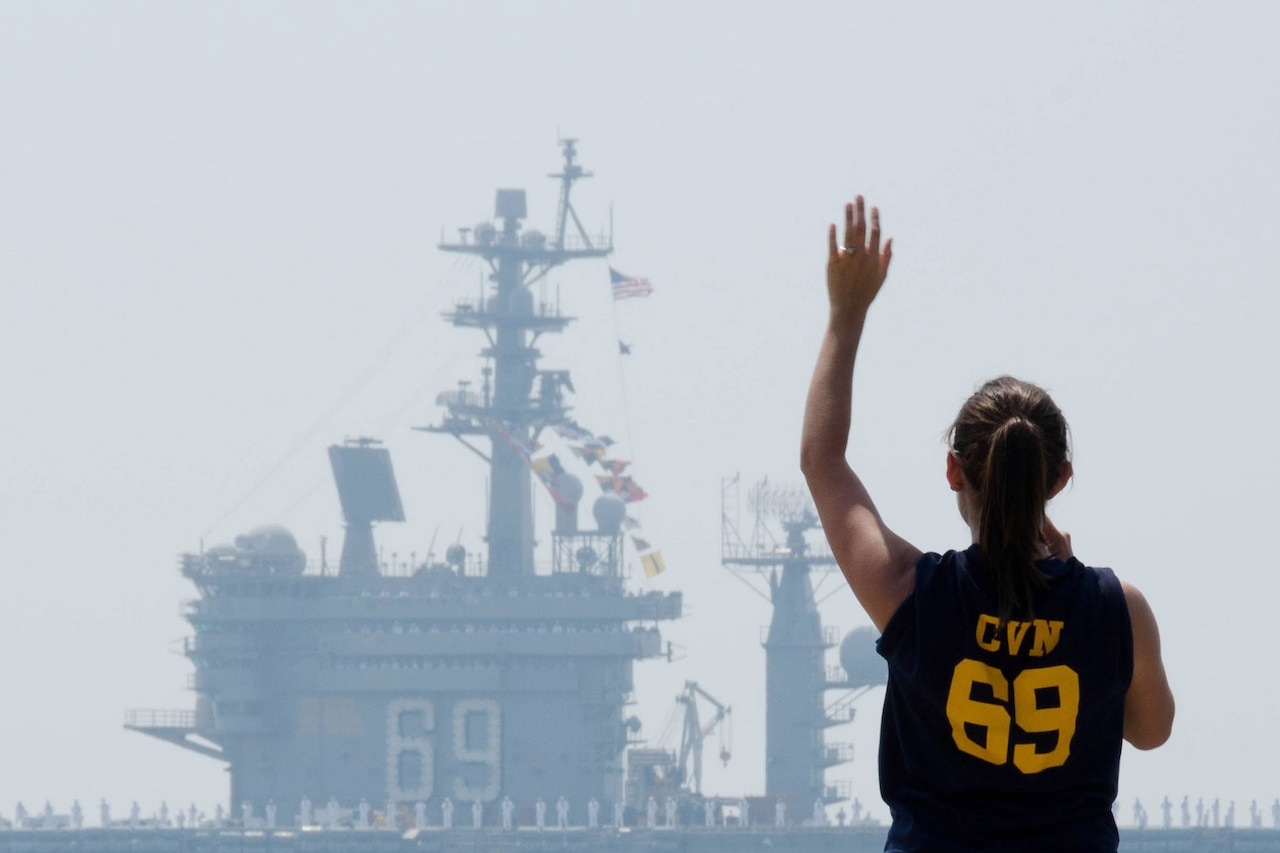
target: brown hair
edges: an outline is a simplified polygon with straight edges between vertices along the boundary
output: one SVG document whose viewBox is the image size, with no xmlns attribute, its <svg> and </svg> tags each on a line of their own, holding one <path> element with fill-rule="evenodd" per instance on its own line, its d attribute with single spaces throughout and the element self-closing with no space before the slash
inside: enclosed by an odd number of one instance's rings
<svg viewBox="0 0 1280 853">
<path fill-rule="evenodd" d="M 1041 540 L 1047 499 L 1069 457 L 1068 425 L 1060 409 L 1041 387 L 1004 375 L 986 382 L 966 401 L 949 430 L 950 444 L 968 482 L 976 491 L 979 515 L 979 547 L 995 582 L 1000 619 L 1030 618 L 1033 590 L 1044 585 L 1044 577 L 1034 564 Z"/>
</svg>

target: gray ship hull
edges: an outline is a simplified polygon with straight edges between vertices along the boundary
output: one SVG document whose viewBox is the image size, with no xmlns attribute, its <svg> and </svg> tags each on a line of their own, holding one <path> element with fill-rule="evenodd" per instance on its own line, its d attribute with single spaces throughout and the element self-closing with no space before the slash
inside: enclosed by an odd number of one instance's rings
<svg viewBox="0 0 1280 853">
<path fill-rule="evenodd" d="M 637 830 L 618 832 L 606 830 L 425 830 L 402 833 L 371 830 L 245 832 L 159 829 L 152 830 L 0 831 L 0 853 L 255 853 L 295 851 L 310 853 L 549 853 L 737 853 L 747 850 L 766 850 L 770 853 L 878 853 L 884 849 L 885 833 L 883 827 L 766 829 L 753 827 L 748 829 Z M 1121 830 L 1120 852 L 1210 853 L 1214 851 L 1280 852 L 1280 829 Z"/>
</svg>

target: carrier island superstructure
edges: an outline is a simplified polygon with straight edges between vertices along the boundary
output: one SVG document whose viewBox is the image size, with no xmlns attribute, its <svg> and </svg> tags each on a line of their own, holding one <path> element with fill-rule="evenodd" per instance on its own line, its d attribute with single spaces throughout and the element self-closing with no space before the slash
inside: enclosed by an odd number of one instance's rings
<svg viewBox="0 0 1280 853">
<path fill-rule="evenodd" d="M 126 725 L 228 763 L 231 804 L 251 803 L 259 815 L 269 801 L 294 806 L 305 797 L 316 802 L 395 804 L 487 803 L 508 796 L 523 809 L 564 796 L 580 810 L 591 797 L 607 805 L 623 798 L 624 751 L 639 722 L 626 714 L 633 690 L 632 664 L 663 653 L 658 624 L 681 616 L 679 592 L 630 593 L 625 584 L 623 556 L 626 503 L 619 495 L 603 494 L 584 515 L 582 481 L 567 472 L 551 483 L 556 504 L 550 573 L 534 572 L 533 475 L 525 449 L 544 430 L 568 422 L 569 372 L 540 369 L 537 339 L 564 330 L 572 319 L 536 299 L 531 286 L 559 264 L 608 256 L 612 236 L 589 237 L 571 203 L 572 185 L 584 176 L 573 141 L 564 140 L 556 230 L 552 236 L 521 227 L 527 212 L 524 190 L 498 190 L 495 217 L 440 243 L 441 250 L 478 257 L 490 271 L 487 297 L 457 304 L 445 317 L 456 327 L 484 334 L 482 382 L 440 395 L 444 417 L 424 430 L 455 438 L 486 461 L 489 475 L 486 555 L 471 555 L 455 544 L 440 563 L 425 562 L 400 577 L 380 572 L 372 524 L 405 520 L 387 451 L 368 439 L 335 446 L 329 450 L 347 529 L 337 572 L 309 571 L 292 535 L 281 527 L 262 528 L 238 538 L 235 544 L 181 557 L 181 568 L 200 593 L 183 611 L 194 631 L 185 648 L 194 665 L 195 711 L 132 711 Z"/>
</svg>

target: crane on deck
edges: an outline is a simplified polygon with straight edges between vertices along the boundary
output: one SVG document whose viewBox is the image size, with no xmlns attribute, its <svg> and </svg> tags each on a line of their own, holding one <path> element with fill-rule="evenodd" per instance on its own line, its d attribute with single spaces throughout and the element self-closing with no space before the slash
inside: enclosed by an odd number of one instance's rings
<svg viewBox="0 0 1280 853">
<path fill-rule="evenodd" d="M 731 728 L 731 708 L 718 701 L 693 681 L 687 681 L 683 692 L 675 700 L 685 706 L 684 720 L 676 773 L 677 784 L 696 794 L 701 794 L 702 764 L 703 747 L 706 736 L 720 727 L 719 757 L 726 766 L 731 756 L 732 739 Z M 698 706 L 699 696 L 711 705 L 716 712 L 706 724 L 701 722 Z M 692 772 L 690 775 L 689 764 L 692 756 Z"/>
</svg>

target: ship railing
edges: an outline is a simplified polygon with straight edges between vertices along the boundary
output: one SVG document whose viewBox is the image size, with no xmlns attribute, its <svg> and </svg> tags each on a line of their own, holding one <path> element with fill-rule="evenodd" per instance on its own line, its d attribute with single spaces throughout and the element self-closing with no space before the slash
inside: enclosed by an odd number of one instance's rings
<svg viewBox="0 0 1280 853">
<path fill-rule="evenodd" d="M 833 724 L 845 724 L 851 722 L 855 719 L 857 708 L 849 701 L 841 701 L 825 711 L 825 716 L 827 721 Z"/>
<path fill-rule="evenodd" d="M 445 317 L 470 326 L 477 323 L 467 321 L 472 318 L 486 319 L 496 315 L 489 313 L 489 307 L 483 299 L 464 299 L 454 301 L 454 312 L 445 312 Z M 446 391 L 437 395 L 436 401 L 437 405 L 458 404 L 480 406 L 483 398 L 475 392 Z M 549 320 L 564 321 L 568 319 L 561 314 L 559 306 L 540 300 L 535 307 L 535 316 Z"/>
<path fill-rule="evenodd" d="M 563 239 L 563 246 L 558 248 L 549 238 L 536 244 L 505 242 L 500 234 L 495 234 L 486 239 L 476 239 L 474 232 L 468 231 L 459 234 L 458 240 L 442 240 L 439 246 L 442 250 L 450 251 L 482 249 L 495 249 L 519 250 L 532 255 L 550 254 L 562 250 L 566 252 L 605 252 L 612 251 L 612 238 L 610 234 L 602 233 L 585 237 L 579 234 L 564 234 Z M 529 237 L 533 232 L 526 232 L 525 237 Z"/>
<path fill-rule="evenodd" d="M 829 647 L 837 645 L 839 641 L 839 629 L 834 626 L 822 626 L 820 630 L 818 645 Z M 759 640 L 763 644 L 768 642 L 771 625 L 767 624 L 759 627 Z M 820 668 L 818 673 L 820 678 L 824 674 Z"/>
<path fill-rule="evenodd" d="M 823 789 L 823 798 L 827 803 L 850 800 L 852 793 L 852 789 L 851 782 L 847 780 L 835 780 L 824 784 Z"/>
<path fill-rule="evenodd" d="M 132 729 L 194 729 L 196 720 L 194 710 L 156 709 L 128 709 L 125 715 L 125 727 Z"/>
<path fill-rule="evenodd" d="M 852 761 L 854 750 L 853 745 L 849 743 L 826 743 L 820 748 L 819 757 L 822 764 L 831 765 Z"/>
<path fill-rule="evenodd" d="M 647 658 L 660 656 L 663 652 L 660 632 L 653 628 L 639 628 L 632 628 L 631 634 L 637 639 L 639 646 L 639 653 L 641 657 Z"/>
<path fill-rule="evenodd" d="M 829 684 L 837 686 L 842 686 L 849 683 L 849 676 L 841 666 L 828 666 L 825 673 L 826 680 Z"/>
<path fill-rule="evenodd" d="M 611 236 L 607 234 L 601 233 L 585 239 L 580 235 L 572 235 L 566 234 L 563 238 L 563 248 L 568 251 L 599 250 L 612 249 Z M 555 249 L 554 245 L 548 241 L 548 249 Z"/>
</svg>

